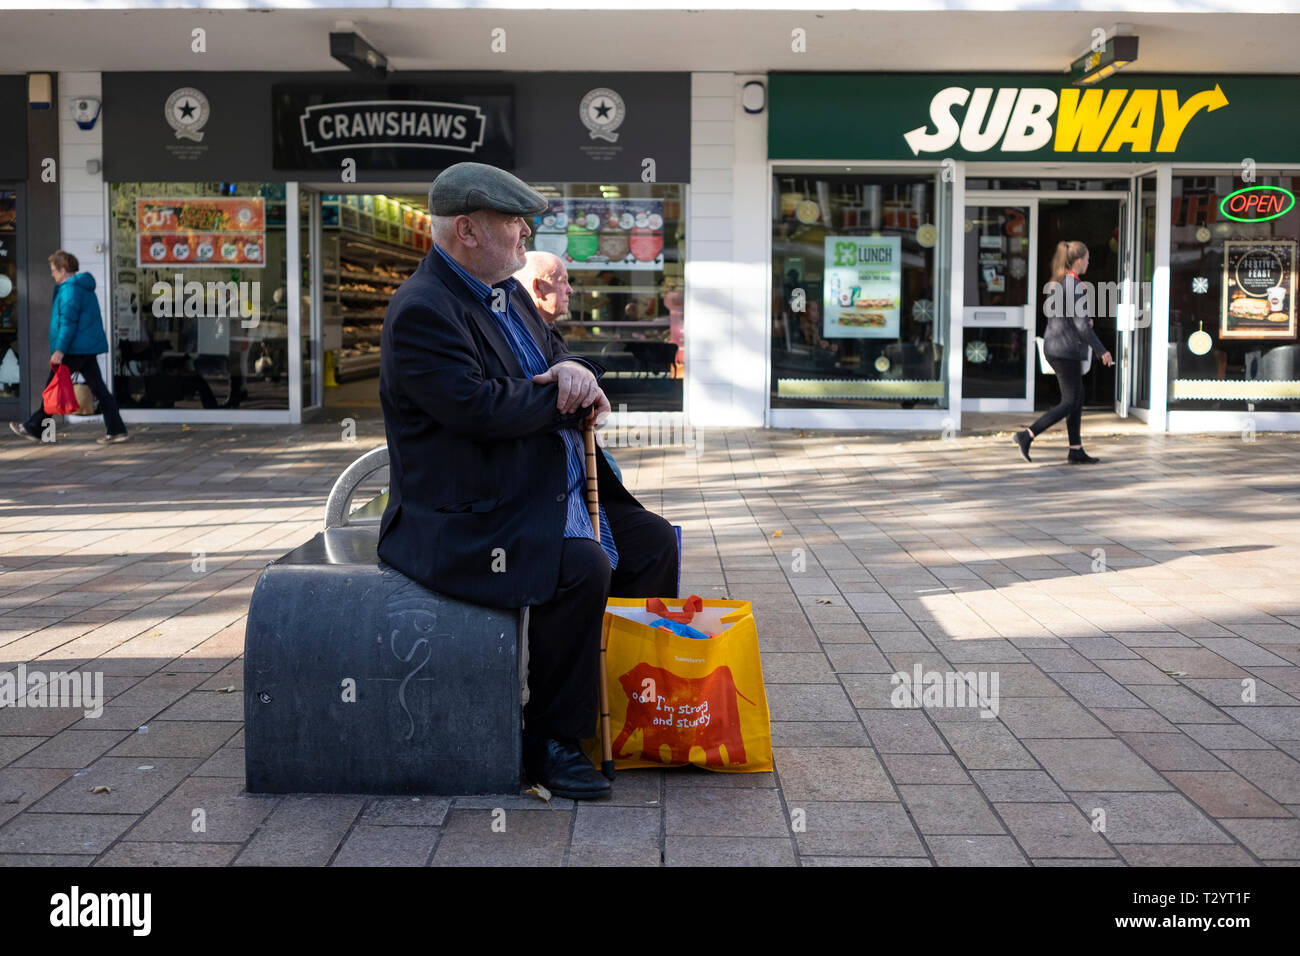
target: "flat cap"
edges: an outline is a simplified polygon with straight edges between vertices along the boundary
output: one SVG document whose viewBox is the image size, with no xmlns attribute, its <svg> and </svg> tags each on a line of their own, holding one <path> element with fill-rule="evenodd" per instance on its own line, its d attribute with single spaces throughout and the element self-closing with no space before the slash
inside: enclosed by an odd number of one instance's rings
<svg viewBox="0 0 1300 956">
<path fill-rule="evenodd" d="M 471 162 L 463 162 L 448 167 L 434 181 L 429 192 L 429 207 L 431 214 L 438 216 L 451 216 L 465 214 L 484 209 L 492 210 L 511 215 L 536 215 L 548 209 L 547 199 L 510 173 L 489 165 Z"/>
</svg>

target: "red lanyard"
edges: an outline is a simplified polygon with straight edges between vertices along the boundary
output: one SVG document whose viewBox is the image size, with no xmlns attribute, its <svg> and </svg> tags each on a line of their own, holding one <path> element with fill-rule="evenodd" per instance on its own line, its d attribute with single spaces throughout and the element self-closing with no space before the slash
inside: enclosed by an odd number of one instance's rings
<svg viewBox="0 0 1300 956">
<path fill-rule="evenodd" d="M 1068 275 L 1076 279 L 1076 281 L 1081 281 L 1076 273 L 1072 270 L 1068 270 Z"/>
</svg>

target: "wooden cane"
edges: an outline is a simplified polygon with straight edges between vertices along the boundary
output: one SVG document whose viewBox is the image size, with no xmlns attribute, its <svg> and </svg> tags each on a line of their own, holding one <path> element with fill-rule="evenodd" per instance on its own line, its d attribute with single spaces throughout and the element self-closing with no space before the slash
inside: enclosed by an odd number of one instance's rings
<svg viewBox="0 0 1300 956">
<path fill-rule="evenodd" d="M 603 621 L 599 659 L 600 709 L 602 744 L 602 774 L 612 782 L 615 776 L 611 737 L 606 656 L 609 628 Z M 584 427 L 584 436 L 586 459 L 586 501 L 595 539 L 599 544 L 601 536 L 599 516 L 598 481 L 594 424 L 589 421 Z"/>
</svg>

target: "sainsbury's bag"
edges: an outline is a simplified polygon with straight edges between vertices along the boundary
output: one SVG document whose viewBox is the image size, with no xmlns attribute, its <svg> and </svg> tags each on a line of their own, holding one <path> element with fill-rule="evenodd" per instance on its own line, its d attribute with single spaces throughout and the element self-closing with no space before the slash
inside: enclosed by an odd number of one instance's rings
<svg viewBox="0 0 1300 956">
<path fill-rule="evenodd" d="M 756 625 L 750 602 L 706 600 L 693 596 L 685 600 L 673 599 L 647 600 L 611 599 L 607 602 L 602 639 L 606 646 L 606 673 L 613 755 L 617 769 L 694 765 L 711 770 L 729 772 L 762 772 L 772 770 L 770 719 L 761 666 Z M 654 625 L 667 619 L 675 630 Z M 682 636 L 693 631 L 709 637 Z"/>
</svg>

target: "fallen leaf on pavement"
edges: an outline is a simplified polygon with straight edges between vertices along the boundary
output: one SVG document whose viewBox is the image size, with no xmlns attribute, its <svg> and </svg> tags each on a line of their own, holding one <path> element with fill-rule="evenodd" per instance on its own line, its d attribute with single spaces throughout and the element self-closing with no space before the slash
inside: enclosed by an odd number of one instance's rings
<svg viewBox="0 0 1300 956">
<path fill-rule="evenodd" d="M 93 794 L 106 794 L 111 792 L 112 788 L 108 786 L 101 785 L 90 788 L 90 792 Z"/>
<path fill-rule="evenodd" d="M 525 792 L 537 796 L 544 801 L 549 803 L 552 797 L 550 791 L 541 784 L 537 784 Z"/>
</svg>

